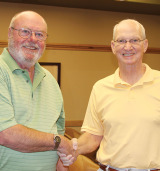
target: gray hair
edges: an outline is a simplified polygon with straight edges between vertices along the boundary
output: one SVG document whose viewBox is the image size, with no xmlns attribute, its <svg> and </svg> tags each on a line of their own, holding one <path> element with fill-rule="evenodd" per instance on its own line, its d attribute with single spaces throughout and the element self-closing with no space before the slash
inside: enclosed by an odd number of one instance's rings
<svg viewBox="0 0 160 171">
<path fill-rule="evenodd" d="M 113 40 L 115 40 L 115 34 L 116 36 L 117 29 L 119 25 L 120 24 L 124 22 L 128 22 L 127 23 L 131 22 L 135 24 L 136 24 L 137 29 L 139 30 L 141 34 L 141 38 L 144 39 L 146 39 L 145 29 L 142 24 L 137 21 L 133 19 L 126 19 L 119 22 L 119 23 L 114 26 L 113 31 Z"/>
</svg>

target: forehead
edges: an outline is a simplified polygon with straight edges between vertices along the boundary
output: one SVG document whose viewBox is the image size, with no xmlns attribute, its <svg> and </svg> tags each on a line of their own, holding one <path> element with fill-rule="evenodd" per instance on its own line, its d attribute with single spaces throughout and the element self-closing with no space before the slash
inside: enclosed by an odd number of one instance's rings
<svg viewBox="0 0 160 171">
<path fill-rule="evenodd" d="M 135 23 L 131 22 L 124 22 L 120 23 L 117 27 L 116 34 L 115 32 L 115 37 L 116 39 L 121 38 L 133 38 L 137 37 L 139 38 L 141 37 L 141 33 L 139 28 Z"/>
<path fill-rule="evenodd" d="M 40 16 L 36 14 L 32 14 L 28 13 L 30 14 L 24 14 L 17 16 L 14 22 L 14 26 L 17 28 L 29 28 L 33 30 L 43 31 L 47 32 L 47 26 L 43 18 Z"/>
</svg>

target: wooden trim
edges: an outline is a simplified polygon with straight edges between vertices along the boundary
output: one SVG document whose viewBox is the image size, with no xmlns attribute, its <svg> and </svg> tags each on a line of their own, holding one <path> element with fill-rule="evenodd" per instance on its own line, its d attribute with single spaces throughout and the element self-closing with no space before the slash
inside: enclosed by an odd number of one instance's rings
<svg viewBox="0 0 160 171">
<path fill-rule="evenodd" d="M 110 45 L 101 45 L 85 44 L 61 44 L 63 43 L 59 44 L 55 43 L 56 44 L 46 44 L 46 49 L 49 50 L 66 50 L 81 51 L 90 51 L 105 52 L 111 52 L 111 48 Z M 155 54 L 160 54 L 160 48 L 149 47 L 146 53 Z M 0 48 L 2 48 L 7 47 L 8 43 L 6 42 L 2 42 L 1 40 L 0 44 Z"/>
<path fill-rule="evenodd" d="M 160 54 L 160 48 L 148 48 L 146 53 L 155 54 Z"/>
<path fill-rule="evenodd" d="M 83 120 L 71 120 L 69 121 L 65 121 L 65 126 L 68 127 L 81 127 L 83 122 Z"/>
<path fill-rule="evenodd" d="M 92 51 L 107 52 L 111 52 L 111 47 L 107 45 L 106 46 L 104 45 L 99 45 L 83 44 L 47 44 L 46 47 L 46 49 L 51 50 L 66 50 L 81 51 Z"/>
<path fill-rule="evenodd" d="M 8 42 L 1 42 L 0 40 L 0 48 L 3 48 L 8 46 Z"/>
<path fill-rule="evenodd" d="M 81 51 L 90 51 L 105 52 L 112 52 L 110 45 L 99 45 L 83 44 L 47 44 L 46 47 L 46 49 L 51 50 L 66 50 Z M 160 48 L 148 47 L 147 52 L 145 53 L 156 54 L 160 54 Z"/>
</svg>

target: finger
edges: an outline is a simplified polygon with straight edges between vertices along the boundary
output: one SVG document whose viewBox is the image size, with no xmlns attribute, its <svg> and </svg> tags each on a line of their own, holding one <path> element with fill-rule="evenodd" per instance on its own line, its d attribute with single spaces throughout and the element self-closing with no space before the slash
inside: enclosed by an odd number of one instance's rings
<svg viewBox="0 0 160 171">
<path fill-rule="evenodd" d="M 68 162 L 66 161 L 70 162 L 72 159 L 73 161 L 74 156 L 73 158 L 72 155 L 67 155 L 69 156 L 63 156 L 65 157 L 60 156 L 60 159 L 64 162 Z"/>
<path fill-rule="evenodd" d="M 77 138 L 72 138 L 72 140 L 71 140 L 73 144 L 73 149 L 76 150 L 77 150 L 78 146 L 78 143 Z"/>
<path fill-rule="evenodd" d="M 69 161 L 72 157 L 73 157 L 71 154 L 66 157 Z"/>
<path fill-rule="evenodd" d="M 68 166 L 74 163 L 72 162 L 74 161 L 62 161 L 63 165 Z"/>
<path fill-rule="evenodd" d="M 66 154 L 62 153 L 61 153 L 57 151 L 57 154 L 61 157 L 66 157 Z"/>
<path fill-rule="evenodd" d="M 64 166 L 69 166 L 69 164 L 65 164 L 63 163 Z"/>
<path fill-rule="evenodd" d="M 73 164 L 75 158 L 71 156 L 64 157 L 60 158 L 63 164 L 63 165 L 70 165 Z M 67 158 L 68 157 L 68 158 Z"/>
<path fill-rule="evenodd" d="M 69 161 L 71 160 L 66 157 L 60 157 L 61 160 L 66 162 Z"/>
<path fill-rule="evenodd" d="M 74 163 L 63 163 L 64 166 L 69 166 L 73 164 Z"/>
<path fill-rule="evenodd" d="M 68 166 L 74 163 L 71 161 L 62 161 L 63 165 Z"/>
<path fill-rule="evenodd" d="M 64 163 L 73 163 L 75 159 L 73 156 L 72 158 L 71 158 L 68 160 L 64 161 Z"/>
</svg>

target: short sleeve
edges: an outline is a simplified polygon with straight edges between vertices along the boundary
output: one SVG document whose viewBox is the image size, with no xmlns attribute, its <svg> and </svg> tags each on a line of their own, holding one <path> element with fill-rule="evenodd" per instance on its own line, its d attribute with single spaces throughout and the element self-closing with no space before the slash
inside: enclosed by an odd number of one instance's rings
<svg viewBox="0 0 160 171">
<path fill-rule="evenodd" d="M 94 87 L 93 87 L 90 97 L 86 112 L 83 124 L 81 130 L 82 131 L 88 132 L 95 135 L 101 135 L 99 136 L 103 135 L 103 128 L 99 115 L 98 117 L 98 113 L 96 109 L 97 103 L 97 99 Z"/>
<path fill-rule="evenodd" d="M 10 87 L 10 86 L 8 82 L 9 82 L 7 75 L 6 76 L 0 67 L 0 131 L 4 131 L 3 130 L 8 128 L 17 124 L 15 119 L 14 116 L 14 109 L 12 103 L 10 89 L 9 91 Z"/>
<path fill-rule="evenodd" d="M 64 135 L 65 129 L 65 114 L 63 104 L 62 107 L 60 115 L 57 121 L 57 128 L 58 134 L 63 135 Z"/>
</svg>

